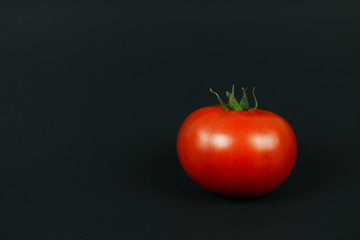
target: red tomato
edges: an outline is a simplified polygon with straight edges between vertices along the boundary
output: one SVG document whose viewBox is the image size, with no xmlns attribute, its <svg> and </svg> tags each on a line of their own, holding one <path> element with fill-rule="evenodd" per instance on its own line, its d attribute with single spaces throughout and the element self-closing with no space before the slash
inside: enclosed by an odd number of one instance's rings
<svg viewBox="0 0 360 240">
<path fill-rule="evenodd" d="M 271 112 L 257 109 L 252 111 L 226 111 L 221 105 L 214 105 L 197 110 L 188 116 L 181 126 L 177 138 L 177 151 L 180 162 L 184 170 L 193 181 L 202 187 L 214 193 L 237 197 L 255 197 L 263 195 L 277 188 L 289 175 L 295 163 L 297 148 L 296 140 L 293 130 L 285 119 Z"/>
</svg>

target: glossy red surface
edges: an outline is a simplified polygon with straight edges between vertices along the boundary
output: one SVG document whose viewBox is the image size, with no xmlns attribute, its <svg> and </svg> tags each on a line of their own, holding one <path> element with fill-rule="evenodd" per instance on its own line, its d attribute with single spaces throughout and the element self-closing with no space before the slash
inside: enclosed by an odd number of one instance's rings
<svg viewBox="0 0 360 240">
<path fill-rule="evenodd" d="M 244 197 L 256 197 L 267 193 L 278 187 L 289 175 L 295 163 L 297 148 L 296 139 L 292 129 L 285 119 L 271 112 L 260 110 L 256 110 L 248 112 L 242 111 L 236 111 L 226 112 L 220 105 L 216 105 L 199 109 L 188 116 L 183 123 L 179 131 L 177 139 L 177 149 L 180 162 L 184 170 L 192 180 L 202 187 L 212 192 L 229 196 Z"/>
</svg>

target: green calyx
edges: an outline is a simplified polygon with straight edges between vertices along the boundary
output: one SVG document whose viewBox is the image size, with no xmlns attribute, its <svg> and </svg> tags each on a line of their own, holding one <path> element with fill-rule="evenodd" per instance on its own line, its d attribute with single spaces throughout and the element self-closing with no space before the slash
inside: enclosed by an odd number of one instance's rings
<svg viewBox="0 0 360 240">
<path fill-rule="evenodd" d="M 218 99 L 224 110 L 229 111 L 251 111 L 256 110 L 258 106 L 257 99 L 256 99 L 254 91 L 255 91 L 255 87 L 254 87 L 252 92 L 255 103 L 255 107 L 250 109 L 248 100 L 247 95 L 246 93 L 247 89 L 242 87 L 243 94 L 242 98 L 240 102 L 237 101 L 235 97 L 235 93 L 234 84 L 233 84 L 231 93 L 227 92 L 226 91 L 226 96 L 227 96 L 229 100 L 229 104 L 225 104 L 222 100 L 219 95 L 210 88 L 210 92 L 216 95 Z"/>
</svg>

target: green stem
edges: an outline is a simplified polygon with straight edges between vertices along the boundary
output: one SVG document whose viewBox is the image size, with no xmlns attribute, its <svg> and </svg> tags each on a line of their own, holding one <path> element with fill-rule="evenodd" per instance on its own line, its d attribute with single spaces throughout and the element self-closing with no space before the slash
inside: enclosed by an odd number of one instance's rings
<svg viewBox="0 0 360 240">
<path fill-rule="evenodd" d="M 210 92 L 216 95 L 218 99 L 224 110 L 229 111 L 230 110 L 228 106 L 224 103 L 218 94 L 219 93 L 214 92 L 210 87 Z"/>
<path fill-rule="evenodd" d="M 243 94 L 243 95 L 241 100 L 239 104 L 235 97 L 235 91 L 234 86 L 233 84 L 231 93 L 227 92 L 226 91 L 226 95 L 229 99 L 229 104 L 225 104 L 222 100 L 219 95 L 210 88 L 210 92 L 216 95 L 218 99 L 224 110 L 229 111 L 253 111 L 257 109 L 258 105 L 257 99 L 256 99 L 254 91 L 255 91 L 255 87 L 254 87 L 252 92 L 255 103 L 255 107 L 251 109 L 249 108 L 249 104 L 246 92 L 247 88 L 242 88 Z"/>
<path fill-rule="evenodd" d="M 239 104 L 242 110 L 244 111 L 248 111 L 249 109 L 249 105 L 246 92 L 247 88 L 244 89 L 242 86 L 243 96 Z"/>
<path fill-rule="evenodd" d="M 252 90 L 254 100 L 255 102 L 255 107 L 254 108 L 249 110 L 250 111 L 256 110 L 258 106 L 258 104 L 255 94 L 255 87 L 253 87 L 253 92 Z"/>
<path fill-rule="evenodd" d="M 235 97 L 235 93 L 234 84 L 232 86 L 232 90 L 231 94 L 228 92 L 226 92 L 226 94 L 229 99 L 229 104 L 230 108 L 236 111 L 242 110 L 241 109 L 241 107 L 237 101 Z"/>
</svg>

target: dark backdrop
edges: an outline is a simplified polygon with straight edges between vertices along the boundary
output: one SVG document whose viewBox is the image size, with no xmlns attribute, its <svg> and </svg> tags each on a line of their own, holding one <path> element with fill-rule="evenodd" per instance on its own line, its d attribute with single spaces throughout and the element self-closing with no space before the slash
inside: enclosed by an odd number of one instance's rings
<svg viewBox="0 0 360 240">
<path fill-rule="evenodd" d="M 276 3 L 269 1 L 184 2 L 180 1 L 89 1 L 82 3 L 71 1 L 1 1 L 0 6 L 0 215 L 0 238 L 5 240 L 92 239 L 360 239 L 359 148 L 359 82 L 360 2 L 332 1 L 317 2 L 311 1 Z M 273 192 L 263 197 L 247 200 L 224 197 L 209 193 L 193 184 L 182 170 L 176 155 L 176 134 L 183 120 L 197 108 L 218 103 L 215 96 L 209 93 L 209 86 L 223 95 L 233 83 L 237 86 L 256 86 L 260 109 L 271 110 L 287 119 L 296 133 L 299 151 L 295 168 L 286 182 Z"/>
</svg>

